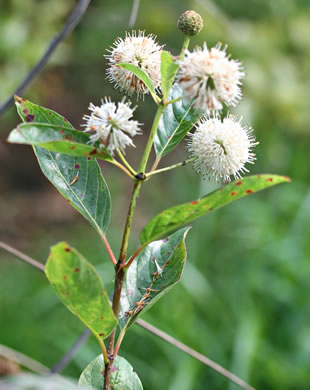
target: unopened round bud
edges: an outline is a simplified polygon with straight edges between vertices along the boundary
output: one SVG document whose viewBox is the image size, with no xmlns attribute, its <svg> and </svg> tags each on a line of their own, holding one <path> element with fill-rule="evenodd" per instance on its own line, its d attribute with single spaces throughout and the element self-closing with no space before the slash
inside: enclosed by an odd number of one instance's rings
<svg viewBox="0 0 310 390">
<path fill-rule="evenodd" d="M 180 30 L 186 35 L 192 36 L 196 35 L 200 32 L 203 27 L 203 20 L 201 16 L 196 12 L 192 10 L 188 10 L 181 15 L 178 20 L 177 26 L 179 30 Z"/>
</svg>

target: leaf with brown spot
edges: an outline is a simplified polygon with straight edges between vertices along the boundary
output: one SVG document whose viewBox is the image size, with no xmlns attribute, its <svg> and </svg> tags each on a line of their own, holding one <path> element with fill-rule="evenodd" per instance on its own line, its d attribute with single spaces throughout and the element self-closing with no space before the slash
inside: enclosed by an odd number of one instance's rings
<svg viewBox="0 0 310 390">
<path fill-rule="evenodd" d="M 281 183 L 291 181 L 287 176 L 269 175 L 262 175 L 248 176 L 241 180 L 226 185 L 222 188 L 211 193 L 202 198 L 198 201 L 194 201 L 176 206 L 165 210 L 153 218 L 142 230 L 140 238 L 142 244 L 144 245 L 180 227 L 185 224 L 189 224 L 196 219 L 207 214 L 212 211 L 217 209 L 238 199 L 240 199 L 253 193 Z"/>
<path fill-rule="evenodd" d="M 94 267 L 79 253 L 74 248 L 70 248 L 66 242 L 61 242 L 51 248 L 51 252 L 45 267 L 45 273 L 51 285 L 58 296 L 67 308 L 81 320 L 92 332 L 101 337 L 107 337 L 118 323 L 115 317 L 102 281 Z"/>
<path fill-rule="evenodd" d="M 24 144 L 37 146 L 54 152 L 75 156 L 92 156 L 107 161 L 114 161 L 113 157 L 112 157 L 105 146 L 95 147 L 90 144 L 90 134 L 70 128 L 66 122 L 66 126 L 61 126 L 57 125 L 33 122 L 21 124 L 11 131 L 7 141 L 10 143 Z"/>
<path fill-rule="evenodd" d="M 155 241 L 147 245 L 140 253 L 131 265 L 127 271 L 123 285 L 120 304 L 119 321 L 121 327 L 128 327 L 134 323 L 138 316 L 147 310 L 173 287 L 180 279 L 185 263 L 187 255 L 185 243 L 185 239 L 190 228 L 187 227 L 179 230 L 163 240 Z"/>
<path fill-rule="evenodd" d="M 97 231 L 105 233 L 108 227 L 111 211 L 111 203 L 109 189 L 101 173 L 98 163 L 95 158 L 57 153 L 38 146 L 39 145 L 32 145 L 42 171 L 47 178 L 70 203 L 76 209 L 94 226 Z M 47 145 L 52 138 L 57 136 L 61 143 L 66 142 L 66 146 L 73 146 L 69 139 L 74 135 L 74 139 L 82 140 L 76 137 L 81 137 L 86 140 L 84 133 L 76 131 L 68 121 L 58 113 L 32 103 L 25 99 L 20 98 L 16 96 L 15 99 L 17 110 L 21 118 L 26 121 L 25 113 L 34 115 L 36 123 L 26 124 L 19 125 L 19 133 L 14 132 L 14 137 L 21 136 L 23 140 L 29 137 L 43 137 L 43 142 Z M 70 185 L 77 175 L 76 166 L 79 166 L 79 173 L 78 180 L 72 185 Z M 90 145 L 83 145 L 80 147 L 86 147 L 94 150 Z M 31 131 L 32 135 L 27 134 L 27 131 Z M 76 154 L 76 149 L 70 151 Z M 68 140 L 64 140 L 67 134 Z M 42 134 L 46 131 L 45 135 Z"/>
</svg>

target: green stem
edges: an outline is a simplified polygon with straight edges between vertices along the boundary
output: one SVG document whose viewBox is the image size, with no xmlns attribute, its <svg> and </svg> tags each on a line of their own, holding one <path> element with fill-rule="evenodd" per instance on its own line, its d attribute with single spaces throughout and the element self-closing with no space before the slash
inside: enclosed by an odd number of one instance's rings
<svg viewBox="0 0 310 390">
<path fill-rule="evenodd" d="M 137 173 L 128 162 L 125 158 L 124 156 L 118 148 L 117 151 L 117 152 L 119 156 L 123 163 L 133 176 L 136 176 Z"/>
<path fill-rule="evenodd" d="M 196 160 L 197 158 L 198 157 L 193 157 L 189 159 L 184 161 L 167 167 L 160 169 L 152 171 L 151 171 L 145 175 L 147 179 L 148 178 L 156 174 L 157 174 L 171 170 L 179 167 L 187 165 L 187 164 L 192 162 Z"/>
<path fill-rule="evenodd" d="M 94 334 L 97 339 L 102 351 L 104 358 L 105 363 L 108 363 L 109 361 L 109 360 L 106 348 L 104 343 L 100 336 L 98 335 L 94 332 L 93 334 Z"/>
<path fill-rule="evenodd" d="M 136 201 L 140 191 L 142 184 L 142 180 L 137 180 L 134 185 L 130 203 L 124 232 L 123 237 L 119 260 L 121 264 L 124 264 L 126 259 L 127 253 L 128 244 L 131 228 L 133 220 L 134 213 L 136 206 Z"/>
<path fill-rule="evenodd" d="M 115 348 L 114 355 L 114 359 L 115 359 L 117 355 L 121 344 L 125 335 L 127 329 L 126 328 L 126 327 L 122 329 L 119 335 Z"/>
<path fill-rule="evenodd" d="M 119 260 L 115 268 L 116 268 L 115 282 L 112 306 L 115 315 L 117 318 L 119 309 L 120 299 L 125 272 L 126 260 L 128 244 L 137 198 L 140 192 L 145 176 L 145 171 L 151 151 L 154 140 L 161 116 L 166 106 L 167 105 L 159 103 L 157 109 L 153 122 L 149 137 L 140 163 L 138 174 L 136 175 L 136 181 L 134 185 L 130 203 L 125 227 L 123 235 L 122 243 Z M 107 351 L 109 356 L 113 355 L 112 361 L 105 363 L 105 372 L 104 389 L 108 389 L 110 381 L 111 369 L 113 363 L 113 359 L 115 358 L 118 351 L 114 351 L 115 329 L 108 339 L 108 346 Z M 184 56 L 184 53 L 188 46 L 190 39 L 186 36 L 184 41 L 182 50 L 180 56 L 181 60 Z M 127 170 L 128 167 L 128 172 L 131 176 L 131 171 L 124 161 L 122 160 L 126 167 L 121 166 L 123 170 Z M 120 338 L 117 348 L 119 348 L 122 340 Z"/>
<path fill-rule="evenodd" d="M 128 175 L 132 180 L 134 178 L 134 174 L 133 176 L 130 171 L 125 167 L 117 161 L 115 160 L 111 161 L 106 161 L 116 166 L 125 172 L 127 176 Z"/>
<path fill-rule="evenodd" d="M 140 246 L 134 253 L 130 258 L 126 264 L 125 263 L 124 269 L 130 268 L 129 267 L 132 263 L 134 260 L 145 247 L 148 244 L 143 244 L 145 245 Z"/>
<path fill-rule="evenodd" d="M 148 160 L 150 154 L 154 139 L 159 123 L 162 114 L 165 108 L 165 106 L 161 104 L 159 104 L 157 109 L 152 126 L 147 144 L 143 154 L 139 168 L 139 173 L 144 173 Z"/>
<path fill-rule="evenodd" d="M 129 237 L 136 205 L 136 201 L 142 185 L 142 181 L 137 179 L 136 180 L 133 190 L 130 203 L 125 227 L 123 237 L 119 260 L 115 268 L 116 270 L 114 290 L 112 304 L 112 309 L 117 319 L 118 316 L 121 293 L 124 279 L 125 275 L 124 267 L 126 259 Z M 115 339 L 116 327 L 111 334 L 108 339 L 108 346 L 107 351 L 109 356 L 113 355 L 112 361 L 105 363 L 105 371 L 104 386 L 104 390 L 108 390 L 110 382 L 111 370 L 114 358 L 116 357 L 114 350 L 114 343 Z M 119 343 L 118 349 L 120 345 Z"/>
<path fill-rule="evenodd" d="M 184 59 L 185 51 L 188 47 L 190 42 L 190 38 L 189 36 L 185 36 L 182 48 L 179 56 L 179 60 L 183 60 Z M 161 159 L 161 157 L 157 157 L 151 169 L 151 172 L 155 171 Z M 165 107 L 170 104 L 182 99 L 182 97 L 179 97 L 179 98 L 169 101 L 165 103 Z M 176 74 L 175 75 L 176 77 Z"/>
<path fill-rule="evenodd" d="M 166 106 L 170 104 L 172 104 L 179 101 L 183 99 L 183 96 L 179 97 L 170 101 L 166 102 Z"/>
<path fill-rule="evenodd" d="M 180 54 L 179 57 L 180 60 L 183 60 L 185 54 L 185 50 L 187 50 L 190 42 L 190 36 L 188 36 L 186 35 L 184 39 L 183 46 Z"/>
</svg>

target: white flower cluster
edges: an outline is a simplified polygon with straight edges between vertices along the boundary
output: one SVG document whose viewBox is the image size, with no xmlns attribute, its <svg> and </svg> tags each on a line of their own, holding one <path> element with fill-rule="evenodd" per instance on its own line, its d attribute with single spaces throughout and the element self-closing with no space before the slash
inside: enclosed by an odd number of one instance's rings
<svg viewBox="0 0 310 390">
<path fill-rule="evenodd" d="M 219 117 L 202 118 L 196 126 L 195 132 L 191 134 L 188 143 L 188 150 L 192 157 L 196 158 L 194 161 L 194 168 L 199 172 L 210 178 L 213 176 L 217 180 L 222 179 L 226 182 L 232 181 L 230 177 L 232 174 L 235 179 L 240 178 L 243 173 L 248 171 L 245 167 L 245 163 L 254 163 L 255 155 L 252 150 L 257 144 L 250 128 L 244 127 L 232 116 L 228 116 L 222 121 Z"/>
<path fill-rule="evenodd" d="M 229 182 L 232 176 L 236 179 L 249 170 L 245 168 L 245 163 L 254 163 L 255 155 L 252 150 L 257 145 L 251 129 L 242 126 L 241 121 L 236 120 L 232 115 L 220 120 L 218 112 L 223 109 L 223 104 L 228 106 L 237 104 L 242 96 L 240 85 L 244 74 L 240 62 L 231 59 L 226 53 L 226 47 L 222 50 L 220 45 L 209 49 L 205 43 L 203 48 L 197 48 L 192 52 L 186 50 L 184 58 L 179 64 L 178 82 L 183 91 L 184 100 L 192 104 L 192 107 L 206 114 L 198 123 L 194 133 L 189 135 L 188 148 L 191 157 L 195 158 L 193 165 L 196 170 L 208 178 L 215 177 L 216 181 L 222 180 Z"/>
<path fill-rule="evenodd" d="M 193 107 L 208 113 L 218 111 L 223 108 L 223 102 L 227 105 L 235 105 L 242 98 L 240 86 L 244 73 L 239 62 L 235 60 L 231 60 L 226 54 L 226 48 L 221 51 L 221 45 L 208 49 L 205 43 L 203 48 L 197 47 L 192 53 L 186 50 L 184 60 L 180 62 L 180 66 L 178 78 L 178 82 L 184 92 L 184 98 L 189 102 L 193 102 Z"/>
<path fill-rule="evenodd" d="M 138 35 L 134 30 L 131 35 L 127 32 L 125 39 L 117 38 L 114 44 L 110 51 L 111 55 L 106 55 L 109 67 L 107 71 L 109 81 L 113 83 L 115 87 L 120 89 L 120 91 L 124 91 L 131 96 L 135 91 L 138 96 L 149 93 L 149 91 L 145 84 L 131 72 L 116 65 L 119 63 L 129 63 L 138 67 L 144 71 L 149 76 L 153 83 L 155 89 L 159 88 L 161 79 L 160 73 L 161 55 L 162 47 L 155 40 L 155 36 L 151 35 L 145 36 L 143 31 L 138 31 Z"/>
<path fill-rule="evenodd" d="M 231 115 L 221 120 L 218 116 L 224 105 L 236 105 L 242 97 L 240 86 L 244 74 L 240 62 L 232 59 L 226 52 L 226 46 L 223 50 L 219 44 L 209 50 L 205 43 L 202 48 L 197 47 L 193 52 L 186 50 L 183 59 L 179 61 L 179 70 L 176 81 L 183 90 L 183 97 L 186 102 L 191 103 L 192 107 L 206 114 L 197 125 L 194 133 L 189 136 L 188 149 L 194 159 L 194 168 L 208 177 L 213 177 L 217 180 L 222 179 L 226 182 L 231 180 L 231 176 L 238 178 L 246 171 L 245 164 L 254 162 L 255 156 L 252 150 L 257 144 L 251 130 L 243 125 Z M 156 43 L 154 35 L 146 35 L 141 31 L 127 33 L 125 39 L 117 38 L 107 57 L 108 63 L 108 78 L 116 87 L 130 95 L 137 93 L 138 97 L 149 92 L 145 84 L 131 72 L 117 65 L 121 63 L 129 63 L 137 66 L 149 75 L 155 88 L 159 89 L 161 78 L 160 74 L 162 46 Z M 126 146 L 134 146 L 131 137 L 140 134 L 139 123 L 131 119 L 134 110 L 124 100 L 117 105 L 106 99 L 99 108 L 90 103 L 91 115 L 84 115 L 86 130 L 96 132 L 90 137 L 91 141 L 101 140 L 112 154 L 117 149 L 124 151 Z"/>
<path fill-rule="evenodd" d="M 96 106 L 90 103 L 89 110 L 92 111 L 91 115 L 84 115 L 83 119 L 87 121 L 85 125 L 82 125 L 86 127 L 86 132 L 95 132 L 90 136 L 90 141 L 93 142 L 100 140 L 102 145 L 106 146 L 111 154 L 113 155 L 115 150 L 118 149 L 123 152 L 127 145 L 134 146 L 131 137 L 141 133 L 139 126 L 140 124 L 136 121 L 131 119 L 134 111 L 124 99 L 116 105 L 115 103 L 106 98 L 102 102 L 101 106 Z"/>
</svg>

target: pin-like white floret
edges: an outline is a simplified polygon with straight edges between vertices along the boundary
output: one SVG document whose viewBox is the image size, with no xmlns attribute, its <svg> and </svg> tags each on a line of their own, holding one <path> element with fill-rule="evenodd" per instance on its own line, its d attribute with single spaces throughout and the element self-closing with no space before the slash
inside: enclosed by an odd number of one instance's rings
<svg viewBox="0 0 310 390">
<path fill-rule="evenodd" d="M 195 133 L 189 135 L 188 147 L 191 157 L 197 157 L 193 164 L 196 170 L 209 178 L 213 177 L 217 180 L 222 179 L 226 182 L 231 181 L 231 175 L 236 179 L 241 177 L 241 175 L 248 171 L 245 167 L 245 163 L 254 163 L 255 159 L 255 154 L 251 151 L 257 144 L 250 128 L 241 126 L 240 120 L 238 121 L 232 116 L 228 116 L 222 121 L 219 117 L 204 118 L 197 124 Z"/>
<path fill-rule="evenodd" d="M 134 110 L 123 98 L 123 102 L 116 103 L 112 102 L 106 98 L 105 99 L 100 106 L 96 106 L 90 102 L 89 110 L 92 111 L 91 115 L 84 115 L 83 119 L 86 120 L 86 124 L 82 125 L 86 127 L 86 132 L 95 132 L 90 136 L 90 141 L 93 142 L 100 140 L 102 145 L 106 146 L 113 156 L 114 150 L 119 149 L 123 152 L 127 145 L 134 146 L 131 137 L 141 133 L 139 126 L 140 124 L 136 121 L 131 119 L 133 115 Z"/>
<path fill-rule="evenodd" d="M 244 73 L 239 62 L 229 58 L 226 53 L 226 47 L 222 51 L 220 44 L 208 50 L 206 43 L 202 48 L 198 47 L 192 52 L 186 50 L 184 60 L 180 62 L 178 78 L 178 82 L 183 90 L 184 99 L 189 102 L 193 102 L 193 107 L 204 111 L 208 114 L 221 110 L 223 108 L 223 104 L 235 106 L 242 96 L 240 87 L 242 78 L 244 77 Z"/>
<path fill-rule="evenodd" d="M 138 67 L 148 74 L 153 83 L 155 89 L 159 87 L 161 79 L 160 73 L 161 55 L 162 47 L 155 40 L 155 36 L 151 35 L 145 36 L 143 31 L 138 31 L 138 35 L 134 30 L 131 34 L 127 33 L 125 39 L 117 38 L 110 50 L 110 54 L 105 56 L 108 61 L 108 67 L 107 72 L 109 81 L 117 88 L 131 96 L 136 92 L 138 96 L 148 94 L 149 91 L 145 84 L 131 72 L 123 68 L 117 66 L 118 63 L 129 63 Z"/>
</svg>

